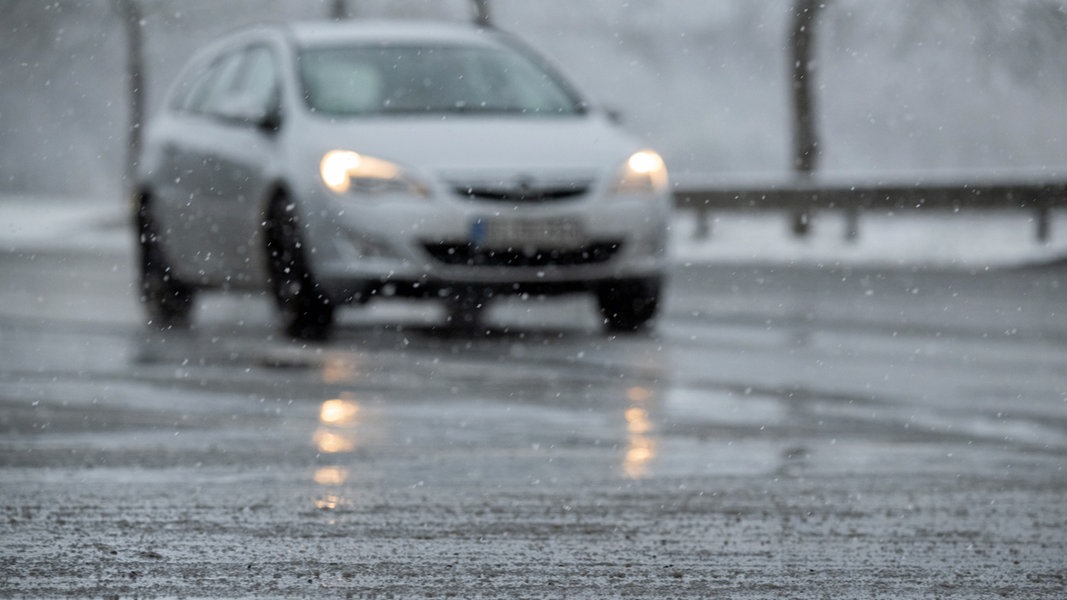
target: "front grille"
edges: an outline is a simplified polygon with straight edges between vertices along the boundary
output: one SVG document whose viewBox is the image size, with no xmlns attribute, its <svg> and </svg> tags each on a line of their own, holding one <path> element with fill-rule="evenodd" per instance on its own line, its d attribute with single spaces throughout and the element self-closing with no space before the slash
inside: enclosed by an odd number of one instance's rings
<svg viewBox="0 0 1067 600">
<path fill-rule="evenodd" d="M 531 203 L 563 200 L 584 195 L 588 192 L 591 183 L 585 182 L 575 182 L 556 184 L 537 184 L 520 182 L 514 185 L 470 185 L 454 184 L 453 189 L 456 194 L 464 198 L 500 202 Z"/>
<path fill-rule="evenodd" d="M 590 244 L 574 249 L 496 249 L 480 248 L 468 243 L 438 243 L 426 244 L 425 248 L 435 260 L 448 265 L 499 267 L 575 266 L 606 263 L 621 250 L 621 242 L 608 241 Z"/>
</svg>

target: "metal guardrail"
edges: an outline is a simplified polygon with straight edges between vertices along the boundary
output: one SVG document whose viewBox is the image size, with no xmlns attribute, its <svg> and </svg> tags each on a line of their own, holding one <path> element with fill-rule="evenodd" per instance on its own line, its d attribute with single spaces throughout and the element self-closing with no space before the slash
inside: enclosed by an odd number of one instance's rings
<svg viewBox="0 0 1067 600">
<path fill-rule="evenodd" d="M 1067 179 L 1053 181 L 1033 182 L 937 183 L 880 183 L 856 185 L 838 182 L 802 181 L 769 185 L 751 184 L 698 184 L 682 182 L 675 185 L 674 202 L 676 209 L 695 211 L 697 220 L 696 237 L 708 237 L 711 233 L 711 215 L 716 212 L 757 211 L 778 211 L 792 214 L 794 218 L 794 233 L 799 236 L 807 235 L 811 213 L 828 210 L 843 211 L 846 216 L 846 239 L 855 239 L 859 234 L 859 219 L 862 211 L 931 210 L 1029 210 L 1035 213 L 1035 237 L 1040 242 L 1047 241 L 1051 234 L 1051 210 L 1067 206 Z"/>
</svg>

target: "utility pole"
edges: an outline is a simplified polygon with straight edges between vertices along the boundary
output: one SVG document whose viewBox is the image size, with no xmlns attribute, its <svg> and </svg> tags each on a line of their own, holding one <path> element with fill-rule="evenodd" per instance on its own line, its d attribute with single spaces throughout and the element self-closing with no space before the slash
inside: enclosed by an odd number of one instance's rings
<svg viewBox="0 0 1067 600">
<path fill-rule="evenodd" d="M 813 86 L 813 64 L 815 49 L 815 37 L 814 28 L 818 10 L 824 7 L 823 0 L 796 0 L 790 46 L 792 51 L 792 91 L 794 114 L 794 172 L 807 176 L 816 170 L 818 158 L 818 140 L 815 118 L 815 102 Z"/>
<path fill-rule="evenodd" d="M 474 23 L 480 27 L 490 27 L 492 26 L 490 17 L 489 0 L 473 0 L 475 14 Z"/>
<path fill-rule="evenodd" d="M 791 49 L 792 69 L 791 91 L 794 118 L 793 145 L 793 171 L 799 180 L 809 180 L 817 167 L 820 150 L 817 129 L 813 79 L 815 47 L 815 28 L 818 12 L 825 7 L 826 0 L 795 0 L 789 48 Z M 807 235 L 810 227 L 810 213 L 806 210 L 797 210 L 793 216 L 793 232 L 799 236 Z"/>
<path fill-rule="evenodd" d="M 351 17 L 347 2 L 346 0 L 332 0 L 330 11 L 330 19 L 335 21 L 346 20 Z"/>
<path fill-rule="evenodd" d="M 143 14 L 138 0 L 112 0 L 112 7 L 121 18 L 125 34 L 126 50 L 126 78 L 128 102 L 127 141 L 127 153 L 124 177 L 127 191 L 130 191 L 135 181 L 142 145 L 145 110 L 145 74 L 143 52 Z"/>
</svg>

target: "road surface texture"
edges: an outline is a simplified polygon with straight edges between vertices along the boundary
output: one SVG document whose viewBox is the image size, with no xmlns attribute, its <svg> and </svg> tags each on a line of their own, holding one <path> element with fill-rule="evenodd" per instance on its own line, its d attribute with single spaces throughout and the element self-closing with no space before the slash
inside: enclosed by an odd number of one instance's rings
<svg viewBox="0 0 1067 600">
<path fill-rule="evenodd" d="M 0 597 L 705 598 L 1064 598 L 1067 590 L 1067 267 L 1057 265 L 989 271 L 689 265 L 675 271 L 665 312 L 651 332 L 615 337 L 601 333 L 590 300 L 504 302 L 491 309 L 485 333 L 468 334 L 443 330 L 438 306 L 383 303 L 345 312 L 336 337 L 323 344 L 295 344 L 278 335 L 269 302 L 261 296 L 203 296 L 191 331 L 159 331 L 145 326 L 134 295 L 131 252 L 7 251 L 0 261 Z"/>
</svg>

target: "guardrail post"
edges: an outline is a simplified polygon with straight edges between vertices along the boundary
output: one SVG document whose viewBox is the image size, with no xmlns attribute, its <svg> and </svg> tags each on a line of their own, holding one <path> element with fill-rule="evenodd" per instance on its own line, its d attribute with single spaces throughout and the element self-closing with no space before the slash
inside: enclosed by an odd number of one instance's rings
<svg viewBox="0 0 1067 600">
<path fill-rule="evenodd" d="M 695 240 L 707 240 L 711 235 L 712 226 L 711 221 L 711 212 L 704 207 L 695 210 L 696 225 L 693 236 Z"/>
<path fill-rule="evenodd" d="M 1037 207 L 1036 224 L 1036 237 L 1038 242 L 1044 243 L 1049 241 L 1051 230 L 1051 211 L 1048 205 L 1042 204 Z"/>
<path fill-rule="evenodd" d="M 845 239 L 849 242 L 854 242 L 859 238 L 859 233 L 860 209 L 853 207 L 851 208 L 845 209 Z"/>
<path fill-rule="evenodd" d="M 807 236 L 810 232 L 811 224 L 811 211 L 802 210 L 800 211 L 794 211 L 792 217 L 792 231 L 794 236 L 802 238 Z"/>
</svg>

